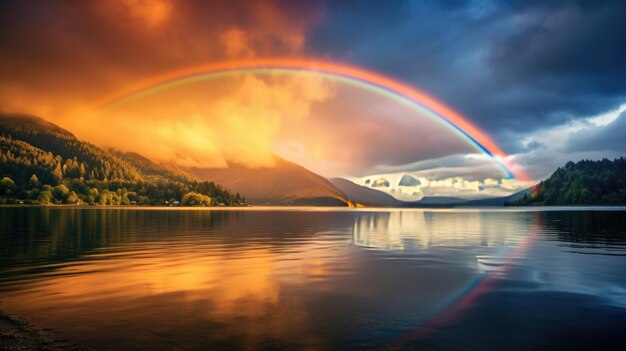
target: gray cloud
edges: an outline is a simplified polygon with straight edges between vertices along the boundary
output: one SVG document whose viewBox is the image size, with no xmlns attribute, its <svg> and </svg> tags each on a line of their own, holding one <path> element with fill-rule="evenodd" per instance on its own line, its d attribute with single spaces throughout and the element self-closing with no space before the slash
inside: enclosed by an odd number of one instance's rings
<svg viewBox="0 0 626 351">
<path fill-rule="evenodd" d="M 565 148 L 571 151 L 609 151 L 626 153 L 626 112 L 622 112 L 616 120 L 605 126 L 595 126 L 571 134 Z"/>
<path fill-rule="evenodd" d="M 495 164 L 493 160 L 485 155 L 452 154 L 447 156 L 420 161 L 400 166 L 377 166 L 373 173 L 414 172 L 426 177 L 433 179 L 441 179 L 461 176 L 468 180 L 479 180 L 487 178 L 501 178 L 506 176 L 501 168 Z"/>
<path fill-rule="evenodd" d="M 626 154 L 626 140 L 624 140 L 624 131 L 626 131 L 626 112 L 622 112 L 615 120 L 605 125 L 598 125 L 598 120 L 592 118 L 559 126 L 532 134 L 526 142 L 525 149 L 517 155 L 517 162 L 523 166 L 527 174 L 536 179 L 541 179 L 547 177 L 558 167 L 571 160 L 591 159 L 595 160 L 604 158 L 613 159 Z"/>
</svg>

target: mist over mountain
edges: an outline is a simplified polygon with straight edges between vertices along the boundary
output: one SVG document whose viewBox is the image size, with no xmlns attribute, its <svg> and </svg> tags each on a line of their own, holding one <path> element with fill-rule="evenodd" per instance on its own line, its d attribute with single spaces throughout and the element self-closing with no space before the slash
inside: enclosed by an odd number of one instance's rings
<svg viewBox="0 0 626 351">
<path fill-rule="evenodd" d="M 39 117 L 22 115 L 0 115 L 0 174 L 2 178 L 0 186 L 0 199 L 5 203 L 62 204 L 136 205 L 159 205 L 177 203 L 188 205 L 244 205 L 244 199 L 238 194 L 233 194 L 220 185 L 210 182 L 201 182 L 184 173 L 155 163 L 137 154 L 105 150 L 94 145 L 77 139 L 72 133 Z"/>
</svg>

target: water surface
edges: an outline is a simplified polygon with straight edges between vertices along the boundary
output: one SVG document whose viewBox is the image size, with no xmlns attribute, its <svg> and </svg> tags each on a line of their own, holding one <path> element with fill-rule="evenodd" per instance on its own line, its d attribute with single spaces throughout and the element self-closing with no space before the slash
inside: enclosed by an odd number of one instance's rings
<svg viewBox="0 0 626 351">
<path fill-rule="evenodd" d="M 197 210 L 82 208 L 5 208 L 0 208 L 0 309 L 30 320 L 35 325 L 52 329 L 56 335 L 99 350 L 314 349 L 324 350 L 369 349 L 461 350 L 596 349 L 619 349 L 626 341 L 626 212 L 619 208 L 594 209 L 400 210 L 287 209 Z"/>
</svg>

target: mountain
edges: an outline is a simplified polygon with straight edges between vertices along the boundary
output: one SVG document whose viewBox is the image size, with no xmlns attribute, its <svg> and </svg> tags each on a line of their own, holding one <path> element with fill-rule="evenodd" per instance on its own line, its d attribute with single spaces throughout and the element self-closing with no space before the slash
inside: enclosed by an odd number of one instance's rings
<svg viewBox="0 0 626 351">
<path fill-rule="evenodd" d="M 164 165 L 156 163 L 137 153 L 131 152 L 124 152 L 113 149 L 109 149 L 108 152 L 131 164 L 145 177 L 150 177 L 154 176 L 159 177 L 164 177 L 183 182 L 193 180 L 191 176 L 179 169 L 169 165 Z"/>
<path fill-rule="evenodd" d="M 442 196 L 437 196 L 425 197 L 418 201 L 412 201 L 410 202 L 399 200 L 388 194 L 382 191 L 368 187 L 359 185 L 349 180 L 342 178 L 331 178 L 330 182 L 341 191 L 343 192 L 348 200 L 356 204 L 371 207 L 392 207 L 415 208 L 451 207 L 468 201 L 461 198 Z"/>
<path fill-rule="evenodd" d="M 466 201 L 462 203 L 457 204 L 456 207 L 481 207 L 485 206 L 494 207 L 501 207 L 509 204 L 522 198 L 531 192 L 533 188 L 531 187 L 505 197 L 496 197 L 481 199 Z"/>
<path fill-rule="evenodd" d="M 511 205 L 620 205 L 626 204 L 626 158 L 621 157 L 612 161 L 607 159 L 596 161 L 585 160 L 575 163 L 571 161 L 556 170 L 551 176 L 534 187 L 532 191 L 521 198 L 510 202 Z"/>
<path fill-rule="evenodd" d="M 270 167 L 253 168 L 239 164 L 229 164 L 229 168 L 214 168 L 210 169 L 190 168 L 185 170 L 200 179 L 211 179 L 245 196 L 248 203 L 258 205 L 302 205 L 325 206 L 345 206 L 349 205 L 345 195 L 325 178 L 312 172 L 301 166 L 277 157 L 274 165 Z"/>
<path fill-rule="evenodd" d="M 384 192 L 374 189 L 356 184 L 349 180 L 342 178 L 332 178 L 328 180 L 337 188 L 344 193 L 349 201 L 365 206 L 380 207 L 402 207 L 405 203 L 396 199 L 392 196 Z"/>
<path fill-rule="evenodd" d="M 92 144 L 78 140 L 72 133 L 54 124 L 35 116 L 17 115 L 0 115 L 0 202 L 8 203 L 71 204 L 82 203 L 108 205 L 136 204 L 141 205 L 159 205 L 168 202 L 182 202 L 186 204 L 238 205 L 245 203 L 238 194 L 232 194 L 221 186 L 211 182 L 200 182 L 181 172 L 157 164 L 139 155 L 104 150 Z"/>
<path fill-rule="evenodd" d="M 429 205 L 433 205 L 450 206 L 465 203 L 469 200 L 461 198 L 448 196 L 425 196 L 421 200 L 411 203 L 422 205 L 422 206 Z"/>
</svg>

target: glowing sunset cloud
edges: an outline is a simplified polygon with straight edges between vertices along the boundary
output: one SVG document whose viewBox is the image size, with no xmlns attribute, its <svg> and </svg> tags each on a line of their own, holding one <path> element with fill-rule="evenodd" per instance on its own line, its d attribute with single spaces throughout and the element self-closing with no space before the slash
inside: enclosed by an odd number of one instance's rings
<svg viewBox="0 0 626 351">
<path fill-rule="evenodd" d="M 262 73 L 309 72 L 326 76 L 410 103 L 415 107 L 444 122 L 455 131 L 468 140 L 474 147 L 492 157 L 496 163 L 502 166 L 507 175 L 522 180 L 529 178 L 508 160 L 508 155 L 493 142 L 490 137 L 462 115 L 424 92 L 388 77 L 356 67 L 327 61 L 292 58 L 267 58 L 269 59 L 238 60 L 218 62 L 175 70 L 137 82 L 96 103 L 97 109 L 101 110 L 109 108 L 133 98 L 144 96 L 161 90 L 202 80 L 246 73 Z"/>
</svg>

